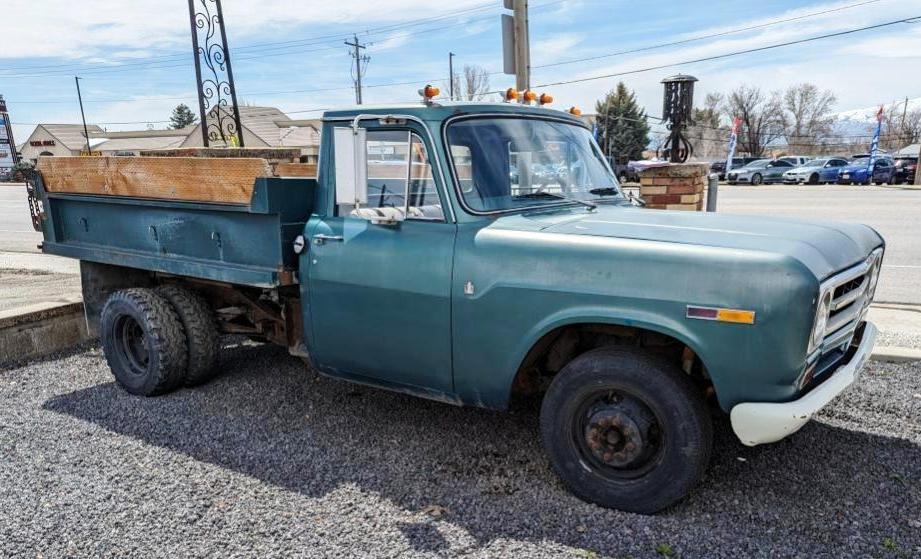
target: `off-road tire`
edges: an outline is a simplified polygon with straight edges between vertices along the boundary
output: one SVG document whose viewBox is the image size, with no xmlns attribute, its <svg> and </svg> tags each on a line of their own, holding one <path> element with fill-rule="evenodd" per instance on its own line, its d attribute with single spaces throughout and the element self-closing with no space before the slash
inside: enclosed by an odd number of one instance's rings
<svg viewBox="0 0 921 559">
<path fill-rule="evenodd" d="M 756 186 L 763 184 L 763 178 L 761 174 L 757 173 L 756 173 L 752 176 L 751 181 L 751 185 Z"/>
<path fill-rule="evenodd" d="M 702 394 L 689 377 L 671 363 L 633 348 L 606 347 L 590 351 L 572 360 L 553 380 L 543 400 L 540 417 L 540 426 L 543 445 L 553 467 L 566 486 L 578 497 L 605 507 L 646 514 L 654 513 L 675 503 L 687 495 L 705 473 L 712 451 L 712 422 Z M 620 477 L 622 473 L 595 462 L 580 441 L 583 411 L 596 394 L 608 393 L 627 394 L 621 402 L 629 398 L 643 403 L 655 418 L 658 441 L 656 453 L 635 477 Z"/>
<path fill-rule="evenodd" d="M 185 333 L 179 317 L 168 301 L 149 288 L 133 288 L 114 292 L 106 301 L 101 314 L 101 340 L 105 356 L 116 380 L 130 394 L 149 396 L 164 394 L 182 386 L 187 365 L 187 349 Z"/>
<path fill-rule="evenodd" d="M 220 347 L 220 336 L 214 315 L 210 307 L 202 297 L 192 291 L 176 285 L 165 285 L 157 288 L 156 292 L 170 303 L 178 315 L 185 332 L 188 351 L 187 366 L 185 377 L 185 386 L 195 386 L 206 382 L 216 376 Z"/>
</svg>

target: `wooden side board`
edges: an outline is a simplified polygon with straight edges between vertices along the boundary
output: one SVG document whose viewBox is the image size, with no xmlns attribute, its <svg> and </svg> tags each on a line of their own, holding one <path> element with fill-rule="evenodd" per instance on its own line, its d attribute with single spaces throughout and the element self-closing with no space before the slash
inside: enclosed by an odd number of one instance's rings
<svg viewBox="0 0 921 559">
<path fill-rule="evenodd" d="M 288 163 L 284 162 L 282 163 L 278 163 L 275 167 L 275 175 L 282 177 L 300 177 L 317 178 L 317 164 Z"/>
<path fill-rule="evenodd" d="M 255 178 L 273 176 L 272 170 L 266 160 L 257 158 L 135 157 L 40 157 L 37 169 L 41 172 L 46 189 L 50 192 L 90 194 L 234 204 L 250 204 Z"/>
</svg>

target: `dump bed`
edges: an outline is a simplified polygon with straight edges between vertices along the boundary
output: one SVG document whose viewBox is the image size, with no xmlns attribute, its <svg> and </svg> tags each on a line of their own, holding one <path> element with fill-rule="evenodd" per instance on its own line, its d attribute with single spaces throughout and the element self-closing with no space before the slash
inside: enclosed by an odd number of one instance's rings
<svg viewBox="0 0 921 559">
<path fill-rule="evenodd" d="M 43 252 L 82 260 L 243 285 L 270 287 L 297 283 L 297 264 L 292 245 L 312 211 L 317 181 L 302 175 L 315 174 L 315 166 L 273 162 L 260 158 L 166 157 L 41 157 L 32 191 L 33 221 L 44 234 Z"/>
</svg>

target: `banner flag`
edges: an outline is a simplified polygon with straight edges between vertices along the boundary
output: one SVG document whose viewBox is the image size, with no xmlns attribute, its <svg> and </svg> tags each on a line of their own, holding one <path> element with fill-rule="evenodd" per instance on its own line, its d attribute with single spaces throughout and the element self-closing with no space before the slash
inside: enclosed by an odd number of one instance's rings
<svg viewBox="0 0 921 559">
<path fill-rule="evenodd" d="M 884 106 L 880 106 L 876 116 L 877 120 L 877 127 L 871 143 L 870 152 L 870 156 L 868 160 L 867 172 L 868 174 L 868 180 L 872 180 L 873 167 L 877 159 L 879 148 L 879 142 L 881 133 L 881 129 L 884 115 Z"/>
<path fill-rule="evenodd" d="M 731 133 L 729 141 L 728 152 L 725 170 L 725 172 L 729 172 L 732 168 L 732 162 L 736 148 L 738 139 L 738 134 L 741 124 L 741 118 L 735 116 L 731 129 Z"/>
</svg>

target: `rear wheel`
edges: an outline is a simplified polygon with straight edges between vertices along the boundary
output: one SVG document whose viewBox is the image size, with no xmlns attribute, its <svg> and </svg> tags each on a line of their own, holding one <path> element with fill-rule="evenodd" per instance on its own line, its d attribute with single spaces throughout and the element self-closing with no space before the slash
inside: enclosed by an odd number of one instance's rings
<svg viewBox="0 0 921 559">
<path fill-rule="evenodd" d="M 712 424 L 702 396 L 688 377 L 669 363 L 633 349 L 601 348 L 579 356 L 567 365 L 552 382 L 542 404 L 540 423 L 543 443 L 554 469 L 571 491 L 580 498 L 607 507 L 647 514 L 656 512 L 680 500 L 698 483 L 708 464 L 712 447 Z"/>
<path fill-rule="evenodd" d="M 105 356 L 117 382 L 130 393 L 139 395 L 152 396 L 168 392 L 182 385 L 187 364 L 187 349 L 184 331 L 178 316 L 169 303 L 150 289 L 128 289 L 115 292 L 108 298 L 101 315 L 101 340 Z"/>
<path fill-rule="evenodd" d="M 751 180 L 751 184 L 756 186 L 762 184 L 763 182 L 763 178 L 761 174 L 756 173 L 752 176 Z"/>
<path fill-rule="evenodd" d="M 202 297 L 187 289 L 173 285 L 166 285 L 157 288 L 156 292 L 169 302 L 177 313 L 184 328 L 188 350 L 188 363 L 184 381 L 187 386 L 194 386 L 206 382 L 216 375 L 220 344 L 220 336 L 214 316 L 208 304 Z"/>
</svg>

